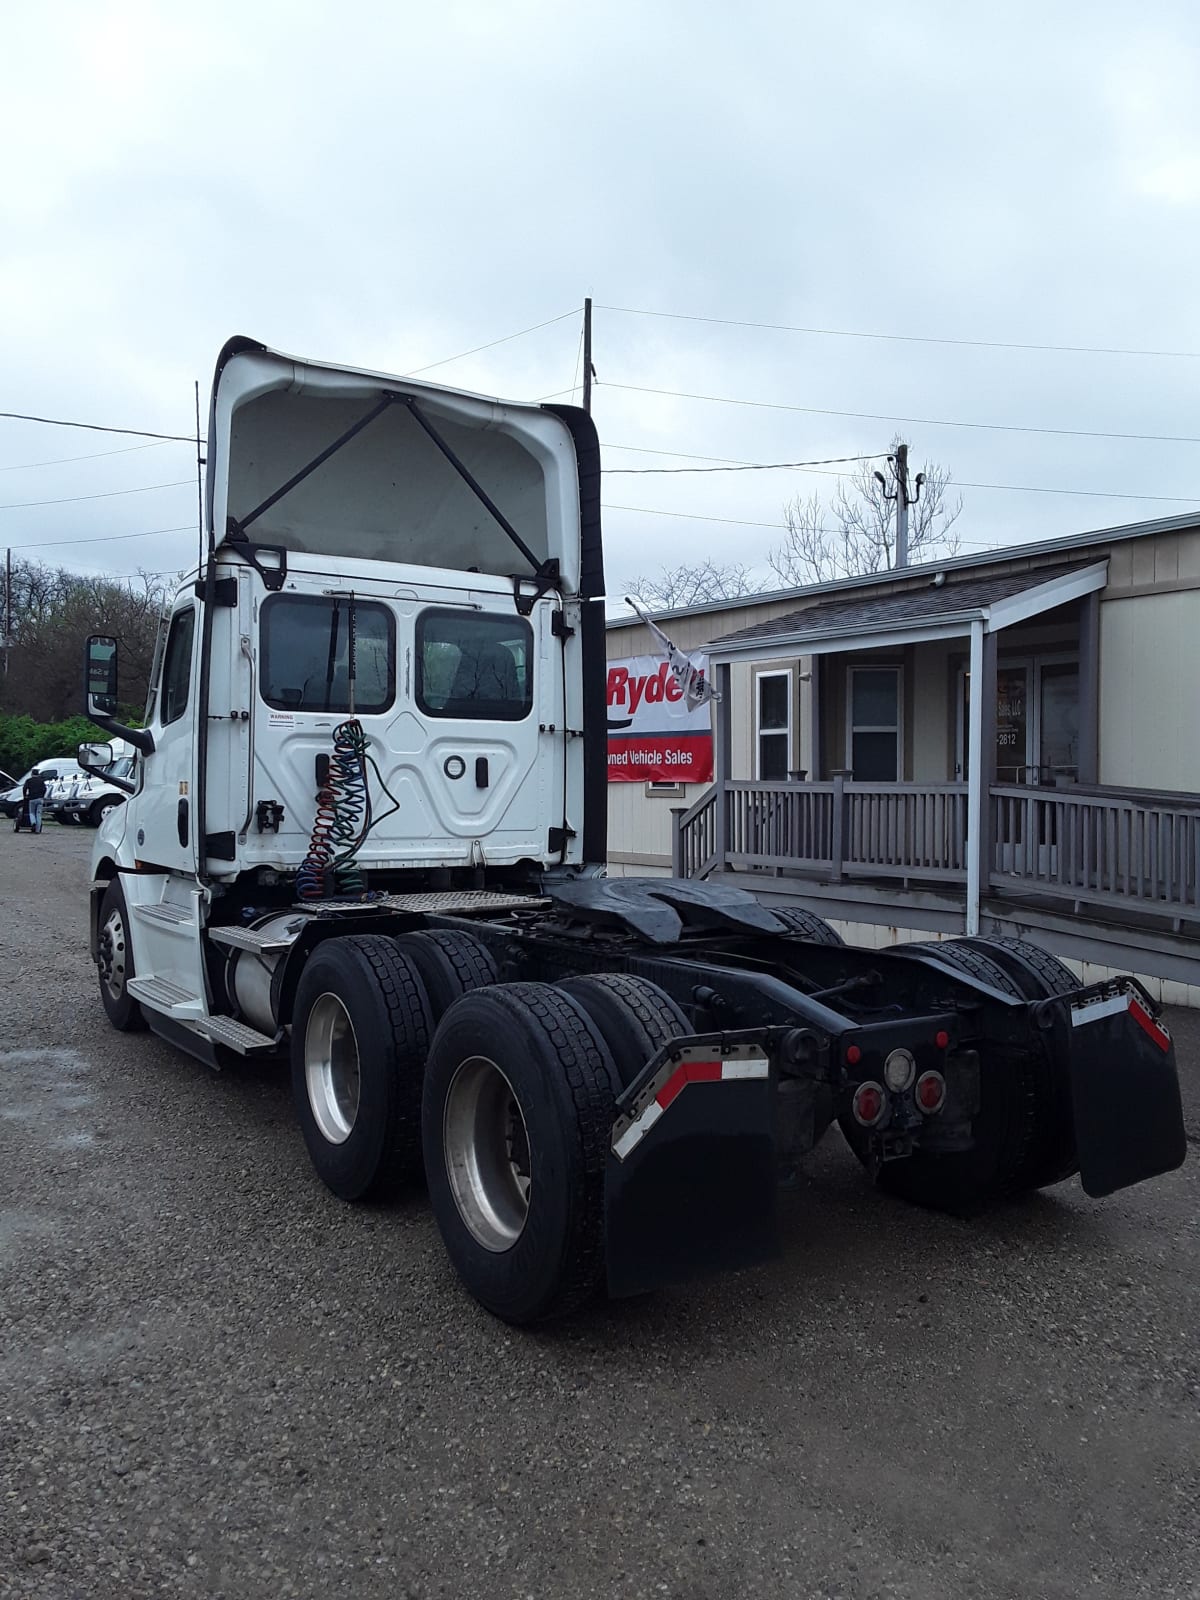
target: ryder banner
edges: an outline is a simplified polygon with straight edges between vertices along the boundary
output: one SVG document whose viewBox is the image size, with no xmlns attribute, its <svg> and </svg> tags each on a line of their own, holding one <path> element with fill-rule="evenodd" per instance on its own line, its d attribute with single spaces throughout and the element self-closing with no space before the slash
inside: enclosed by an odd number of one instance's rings
<svg viewBox="0 0 1200 1600">
<path fill-rule="evenodd" d="M 713 779 L 713 759 L 710 711 L 707 703 L 689 711 L 683 691 L 663 656 L 640 656 L 607 662 L 608 781 L 703 783 Z"/>
</svg>

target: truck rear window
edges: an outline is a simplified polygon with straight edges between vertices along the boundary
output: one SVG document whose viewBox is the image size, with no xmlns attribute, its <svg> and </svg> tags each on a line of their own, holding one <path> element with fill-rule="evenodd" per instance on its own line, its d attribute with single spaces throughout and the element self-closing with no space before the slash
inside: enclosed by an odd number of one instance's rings
<svg viewBox="0 0 1200 1600">
<path fill-rule="evenodd" d="M 306 595 L 286 596 L 268 597 L 261 609 L 261 695 L 268 706 L 295 711 L 345 713 L 350 711 L 348 656 L 350 609 L 348 598 Z M 355 600 L 356 671 L 353 708 L 356 713 L 379 713 L 389 708 L 394 698 L 395 638 L 394 618 L 387 607 L 375 603 Z"/>
<path fill-rule="evenodd" d="M 463 611 L 430 609 L 418 618 L 416 634 L 416 701 L 421 711 L 433 716 L 458 719 L 515 721 L 525 718 L 532 709 L 532 629 L 524 619 Z"/>
</svg>

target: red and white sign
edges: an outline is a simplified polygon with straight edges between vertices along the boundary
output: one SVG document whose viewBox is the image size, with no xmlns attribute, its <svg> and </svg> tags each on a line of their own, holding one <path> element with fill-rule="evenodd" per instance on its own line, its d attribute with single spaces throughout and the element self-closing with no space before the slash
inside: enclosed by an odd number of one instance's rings
<svg viewBox="0 0 1200 1600">
<path fill-rule="evenodd" d="M 642 656 L 607 662 L 608 781 L 710 783 L 713 773 L 711 720 L 708 704 L 689 710 L 683 691 L 663 656 Z"/>
</svg>

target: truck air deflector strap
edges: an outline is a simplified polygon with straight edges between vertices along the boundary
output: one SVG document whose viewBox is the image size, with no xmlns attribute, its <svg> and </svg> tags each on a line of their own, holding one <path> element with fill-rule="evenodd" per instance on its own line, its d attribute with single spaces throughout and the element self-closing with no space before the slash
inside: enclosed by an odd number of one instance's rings
<svg viewBox="0 0 1200 1600">
<path fill-rule="evenodd" d="M 452 448 L 425 416 L 411 396 L 395 395 L 395 401 L 405 406 L 420 426 L 489 513 L 527 560 L 536 575 L 542 576 L 543 566 L 507 518 L 500 510 Z"/>
</svg>

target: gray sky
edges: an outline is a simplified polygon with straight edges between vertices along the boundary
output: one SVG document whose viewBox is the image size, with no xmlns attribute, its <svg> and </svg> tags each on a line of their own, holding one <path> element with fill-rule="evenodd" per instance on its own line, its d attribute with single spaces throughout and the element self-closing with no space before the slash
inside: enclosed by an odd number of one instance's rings
<svg viewBox="0 0 1200 1600">
<path fill-rule="evenodd" d="M 443 0 L 440 5 L 214 3 L 198 9 L 127 3 L 8 9 L 0 70 L 2 339 L 0 409 L 186 433 L 221 342 L 236 331 L 296 353 L 405 372 L 562 314 L 582 303 L 807 327 L 952 338 L 1196 352 L 1191 358 L 1051 353 L 787 333 L 596 310 L 596 413 L 608 467 L 688 465 L 616 446 L 758 461 L 799 460 L 886 449 L 894 424 L 632 393 L 625 385 L 829 410 L 1078 430 L 1200 436 L 1200 96 L 1200 15 L 1191 3 L 965 6 L 960 3 L 736 4 Z M 137 440 L 0 421 L 0 542 L 87 571 L 175 570 L 195 551 L 195 531 L 102 543 L 50 544 L 195 524 L 194 452 L 178 444 L 29 469 L 26 464 L 119 449 Z M 964 550 L 1180 512 L 1200 503 L 1200 444 L 1078 437 L 904 425 L 915 457 L 942 460 L 958 480 L 1181 497 L 1179 503 L 962 489 Z M 608 584 L 695 555 L 760 562 L 774 531 L 699 517 L 777 524 L 784 499 L 836 481 L 813 473 L 608 477 L 607 512 Z M 427 375 L 512 398 L 539 398 L 575 383 L 580 319 L 571 317 Z M 61 505 L 12 509 L 11 504 L 179 482 L 180 486 Z"/>
</svg>

